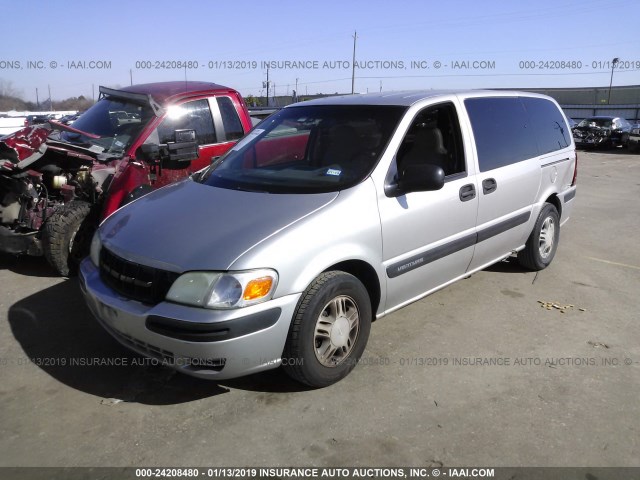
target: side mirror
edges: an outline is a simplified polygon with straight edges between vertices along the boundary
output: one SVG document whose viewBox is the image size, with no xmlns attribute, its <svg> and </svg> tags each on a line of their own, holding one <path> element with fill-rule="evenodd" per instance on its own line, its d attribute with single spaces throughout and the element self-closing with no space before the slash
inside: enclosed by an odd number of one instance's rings
<svg viewBox="0 0 640 480">
<path fill-rule="evenodd" d="M 411 192 L 430 191 L 434 191 L 443 188 L 445 176 L 443 169 L 441 167 L 431 164 L 412 164 L 406 166 L 402 171 L 398 173 L 397 183 L 389 185 L 385 188 L 385 193 L 389 196 L 397 197 Z"/>
<path fill-rule="evenodd" d="M 431 164 L 415 164 L 405 167 L 399 180 L 399 185 L 402 190 L 407 193 L 417 191 L 434 191 L 443 188 L 445 176 L 443 169 L 441 167 Z"/>
<path fill-rule="evenodd" d="M 138 149 L 136 153 L 136 157 L 140 157 L 144 161 L 148 163 L 153 163 L 157 162 L 160 158 L 160 149 L 159 145 L 155 144 L 142 144 Z"/>
<path fill-rule="evenodd" d="M 176 162 L 189 162 L 199 157 L 199 152 L 195 130 L 191 129 L 185 129 L 183 130 L 175 130 L 174 135 L 174 142 L 168 142 L 165 144 L 144 144 L 139 147 L 136 155 L 146 162 L 151 164 L 155 164 L 159 162 L 167 162 L 171 163 Z"/>
<path fill-rule="evenodd" d="M 167 160 L 171 162 L 189 162 L 198 158 L 199 154 L 198 145 L 196 139 L 196 132 L 192 129 L 186 129 L 182 130 L 175 130 L 175 142 L 171 143 L 167 143 Z"/>
</svg>

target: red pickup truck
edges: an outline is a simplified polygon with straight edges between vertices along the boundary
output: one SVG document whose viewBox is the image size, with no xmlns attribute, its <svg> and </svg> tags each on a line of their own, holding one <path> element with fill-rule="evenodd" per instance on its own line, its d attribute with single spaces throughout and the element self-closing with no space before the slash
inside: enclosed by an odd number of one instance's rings
<svg viewBox="0 0 640 480">
<path fill-rule="evenodd" d="M 51 120 L 46 124 L 25 128 L 0 140 L 0 252 L 16 254 L 44 255 L 61 276 L 72 274 L 80 261 L 88 252 L 88 244 L 98 223 L 120 207 L 154 189 L 173 182 L 205 167 L 232 147 L 253 126 L 248 110 L 240 94 L 233 89 L 211 83 L 189 81 L 143 84 L 117 90 L 100 87 L 100 100 L 69 126 Z"/>
</svg>

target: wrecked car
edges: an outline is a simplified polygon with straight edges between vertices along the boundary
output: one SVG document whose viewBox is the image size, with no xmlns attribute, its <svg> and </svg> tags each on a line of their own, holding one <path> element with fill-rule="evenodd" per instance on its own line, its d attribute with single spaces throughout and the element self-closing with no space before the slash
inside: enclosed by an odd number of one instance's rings
<svg viewBox="0 0 640 480">
<path fill-rule="evenodd" d="M 88 254 L 89 242 L 98 223 L 120 207 L 154 189 L 173 182 L 207 166 L 234 145 L 251 127 L 251 120 L 241 95 L 233 89 L 215 84 L 202 82 L 166 82 L 133 86 L 118 90 L 100 87 L 100 100 L 69 126 L 48 118 L 47 123 L 27 127 L 0 140 L 0 252 L 14 254 L 43 255 L 60 275 L 73 274 L 82 258 Z"/>
<path fill-rule="evenodd" d="M 577 147 L 598 147 L 611 148 L 621 146 L 627 146 L 631 129 L 631 124 L 624 118 L 609 116 L 595 116 L 584 119 L 580 122 L 572 130 L 575 143 Z"/>
<path fill-rule="evenodd" d="M 628 146 L 631 152 L 640 152 L 640 124 L 635 124 L 630 132 Z"/>
</svg>

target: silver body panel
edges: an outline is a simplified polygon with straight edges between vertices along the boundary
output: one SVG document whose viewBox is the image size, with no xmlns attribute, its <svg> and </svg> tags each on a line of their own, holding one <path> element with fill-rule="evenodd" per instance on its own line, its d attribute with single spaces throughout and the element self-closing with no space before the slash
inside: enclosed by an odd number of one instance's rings
<svg viewBox="0 0 640 480">
<path fill-rule="evenodd" d="M 357 185 L 338 193 L 279 195 L 220 189 L 186 180 L 151 193 L 111 215 L 99 229 L 104 247 L 130 261 L 175 272 L 194 270 L 242 270 L 267 267 L 277 271 L 279 279 L 273 299 L 254 306 L 232 310 L 210 310 L 162 302 L 152 308 L 121 297 L 102 283 L 97 268 L 86 258 L 81 267 L 81 286 L 93 313 L 113 336 L 130 348 L 153 357 L 154 353 L 140 346 L 148 344 L 179 356 L 228 359 L 222 371 L 180 369 L 186 373 L 207 378 L 230 378 L 280 366 L 280 359 L 299 296 L 319 274 L 343 262 L 356 261 L 368 264 L 377 276 L 381 301 L 372 309 L 378 318 L 522 249 L 546 200 L 556 196 L 561 206 L 561 223 L 568 221 L 576 188 L 571 185 L 576 160 L 574 144 L 558 151 L 485 172 L 479 172 L 474 136 L 464 105 L 464 98 L 524 96 L 546 98 L 540 95 L 509 92 L 438 92 L 428 91 L 334 97 L 304 103 L 310 105 L 404 105 L 408 108 L 371 175 Z M 457 111 L 467 167 L 464 177 L 448 179 L 441 190 L 406 194 L 398 197 L 388 197 L 384 190 L 398 150 L 416 114 L 426 107 L 444 102 L 452 103 Z M 145 320 L 152 314 L 188 322 L 211 323 L 227 321 L 274 308 L 282 309 L 277 322 L 268 328 L 227 341 L 198 344 L 164 336 L 146 329 Z M 474 184 L 478 195 L 471 201 L 461 202 L 458 196 L 461 185 Z M 490 195 L 482 195 L 482 182 L 490 177 L 498 181 L 499 189 Z M 501 224 L 510 227 L 495 235 Z"/>
<path fill-rule="evenodd" d="M 187 179 L 157 190 L 136 200 L 134 208 L 124 208 L 106 219 L 101 226 L 102 238 L 105 246 L 125 259 L 155 267 L 178 272 L 193 270 L 229 270 L 236 259 L 259 243 L 333 201 L 340 194 L 332 193 L 309 195 L 271 195 L 214 188 Z M 169 195 L 172 201 L 165 201 Z"/>
<path fill-rule="evenodd" d="M 81 263 L 80 285 L 91 311 L 101 324 L 117 341 L 140 354 L 153 358 L 170 367 L 196 377 L 218 380 L 232 378 L 278 367 L 281 362 L 281 356 L 289 326 L 299 295 L 289 295 L 240 310 L 209 310 L 164 302 L 152 307 L 117 296 L 100 281 L 98 269 L 87 259 Z M 147 318 L 152 315 L 170 318 L 178 318 L 186 322 L 205 322 L 213 324 L 228 321 L 274 308 L 281 310 L 278 320 L 274 325 L 254 333 L 233 339 L 211 343 L 178 340 L 150 331 L 146 325 Z M 227 362 L 221 371 L 207 367 L 207 360 L 222 358 Z"/>
</svg>

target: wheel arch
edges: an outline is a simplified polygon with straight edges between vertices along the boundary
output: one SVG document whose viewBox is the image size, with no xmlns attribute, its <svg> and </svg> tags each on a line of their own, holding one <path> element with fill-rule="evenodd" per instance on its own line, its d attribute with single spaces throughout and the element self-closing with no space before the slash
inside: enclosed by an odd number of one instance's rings
<svg viewBox="0 0 640 480">
<path fill-rule="evenodd" d="M 546 198 L 545 203 L 549 203 L 553 205 L 555 205 L 554 206 L 558 212 L 558 216 L 562 219 L 562 203 L 560 199 L 556 193 L 553 194 Z"/>
<path fill-rule="evenodd" d="M 382 291 L 379 279 L 375 269 L 368 263 L 362 260 L 353 259 L 339 262 L 325 269 L 323 273 L 336 270 L 351 274 L 355 277 L 363 284 L 369 295 L 371 303 L 372 316 L 374 320 L 381 303 Z"/>
</svg>

